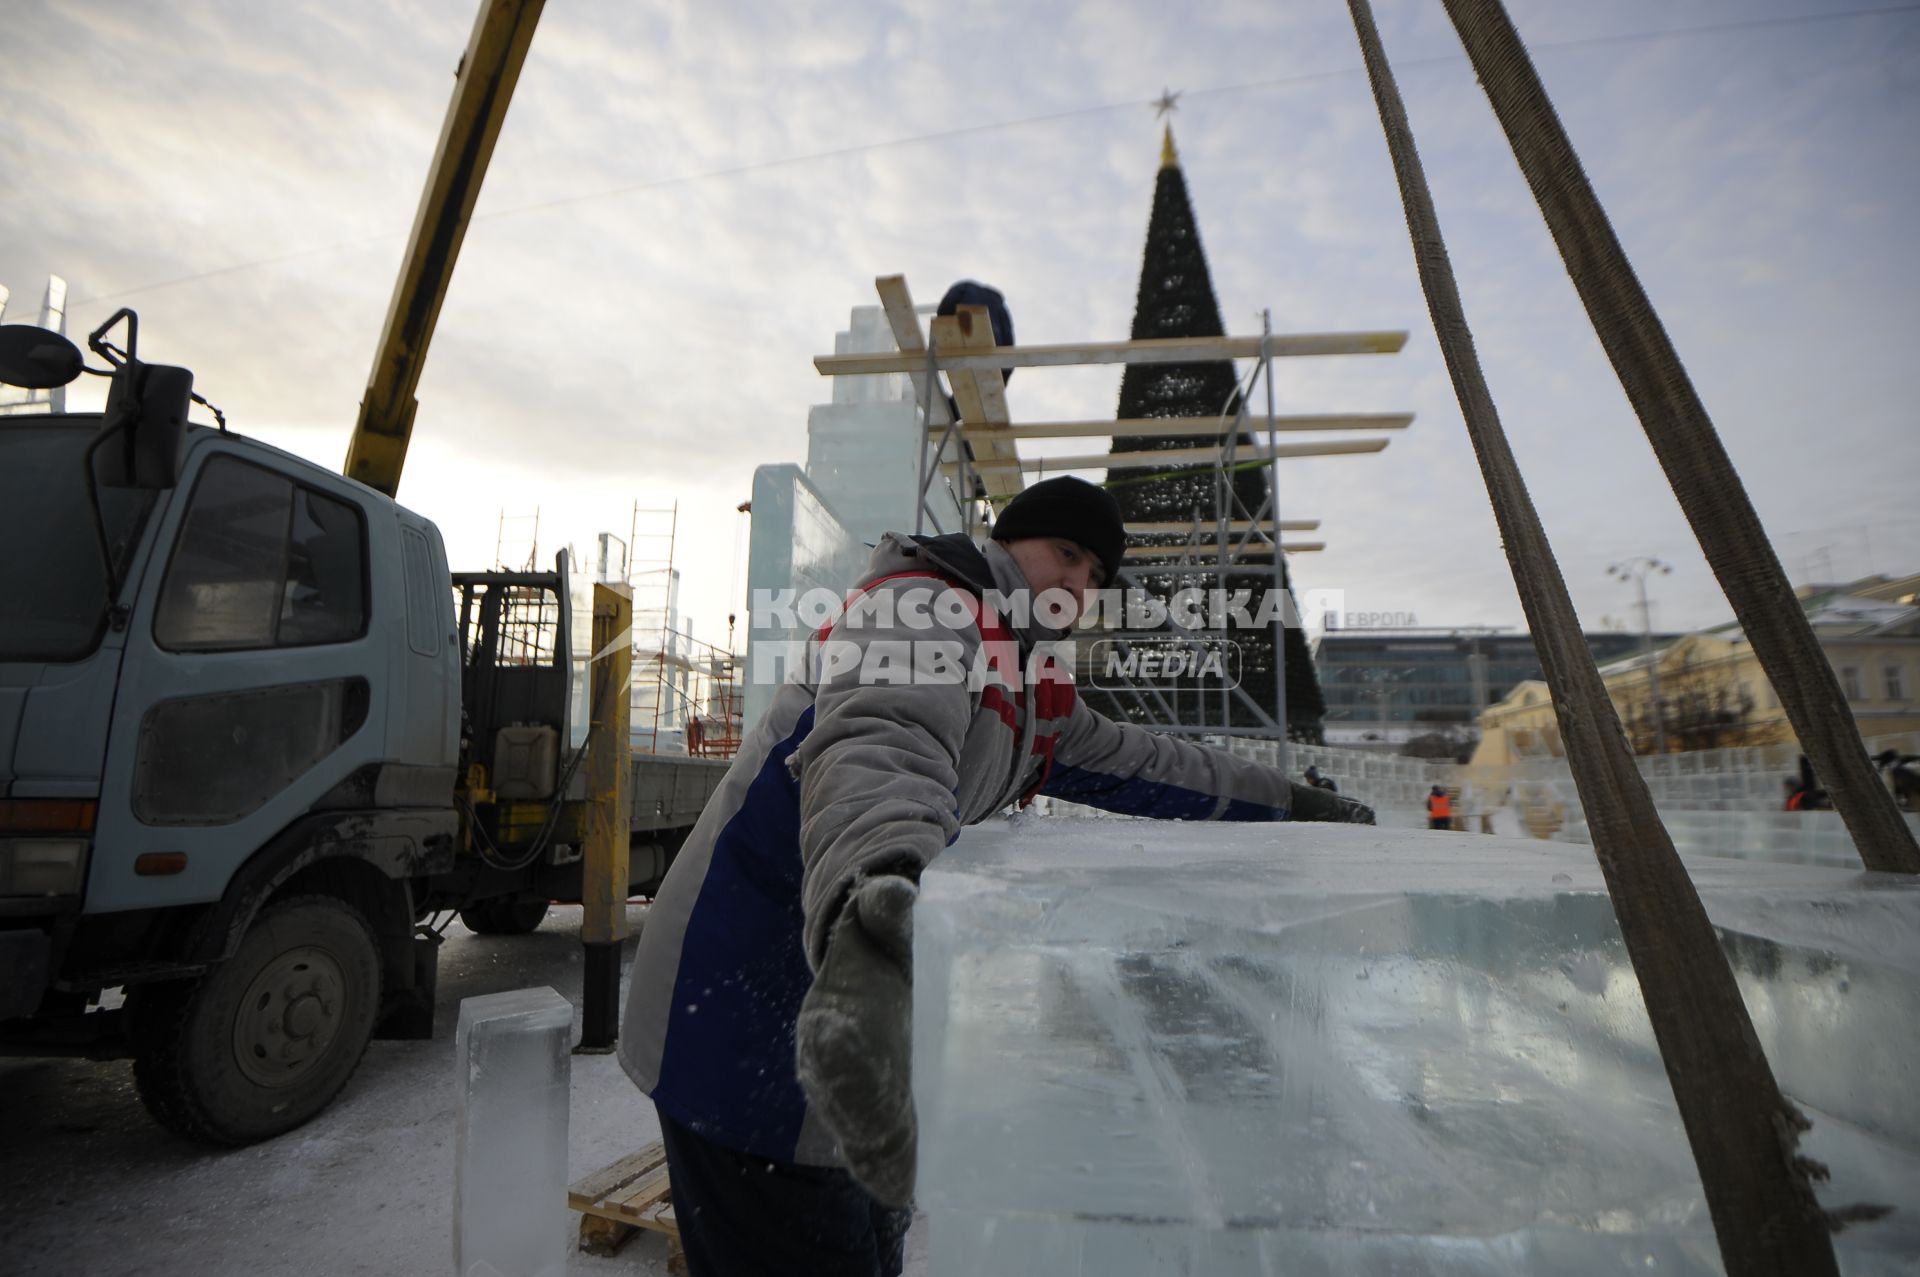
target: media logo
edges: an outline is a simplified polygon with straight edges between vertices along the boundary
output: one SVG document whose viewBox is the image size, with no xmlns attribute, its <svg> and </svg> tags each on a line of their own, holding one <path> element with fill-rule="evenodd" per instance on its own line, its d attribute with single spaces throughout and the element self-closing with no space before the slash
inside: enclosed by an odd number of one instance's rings
<svg viewBox="0 0 1920 1277">
<path fill-rule="evenodd" d="M 1126 638 L 1100 638 L 1086 645 L 1089 653 L 1084 675 L 1089 685 L 1106 691 L 1153 690 L 1164 692 L 1221 691 L 1239 687 L 1242 669 L 1241 652 L 1238 642 L 1215 636 L 1194 635 L 1174 637 Z"/>
</svg>

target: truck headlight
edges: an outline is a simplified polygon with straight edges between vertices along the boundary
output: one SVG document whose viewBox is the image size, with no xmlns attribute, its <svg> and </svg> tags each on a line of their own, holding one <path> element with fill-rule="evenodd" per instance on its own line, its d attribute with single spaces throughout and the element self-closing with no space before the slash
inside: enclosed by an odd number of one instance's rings
<svg viewBox="0 0 1920 1277">
<path fill-rule="evenodd" d="M 79 895 L 83 887 L 89 842 L 84 839 L 56 838 L 0 838 L 0 895 L 31 896 Z"/>
</svg>

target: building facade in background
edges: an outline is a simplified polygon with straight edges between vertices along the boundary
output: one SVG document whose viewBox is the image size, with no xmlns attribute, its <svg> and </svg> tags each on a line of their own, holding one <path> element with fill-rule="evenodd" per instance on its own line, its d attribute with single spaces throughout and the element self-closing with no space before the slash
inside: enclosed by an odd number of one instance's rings
<svg viewBox="0 0 1920 1277">
<path fill-rule="evenodd" d="M 1482 711 L 1506 697 L 1517 685 L 1542 678 L 1543 669 L 1530 636 L 1483 629 L 1356 629 L 1328 628 L 1314 645 L 1314 662 L 1325 706 L 1324 729 L 1327 744 L 1398 749 L 1419 737 L 1446 734 L 1469 747 Z M 1638 633 L 1608 632 L 1585 635 L 1597 662 L 1604 663 L 1641 650 L 1646 639 Z M 1655 646 L 1673 642 L 1677 635 L 1653 635 Z"/>
<path fill-rule="evenodd" d="M 1796 738 L 1778 697 L 1739 625 L 1730 623 L 1661 644 L 1656 651 L 1659 703 L 1657 718 L 1648 659 L 1636 652 L 1601 664 L 1600 673 L 1636 753 L 1677 752 L 1790 742 Z M 1803 587 L 1797 592 L 1817 641 L 1834 669 L 1850 711 L 1865 739 L 1920 732 L 1920 575 L 1899 578 L 1873 577 L 1845 584 Z M 1564 753 L 1548 688 L 1537 678 L 1515 686 L 1480 716 L 1481 740 L 1473 762 L 1495 764 Z"/>
</svg>

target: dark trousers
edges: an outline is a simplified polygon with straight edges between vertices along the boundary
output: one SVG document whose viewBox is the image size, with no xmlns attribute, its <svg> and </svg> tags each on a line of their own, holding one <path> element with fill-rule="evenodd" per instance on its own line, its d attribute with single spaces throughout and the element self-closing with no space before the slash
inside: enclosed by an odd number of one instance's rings
<svg viewBox="0 0 1920 1277">
<path fill-rule="evenodd" d="M 1428 827 L 1431 830 L 1446 830 L 1451 828 L 1451 817 L 1430 816 Z"/>
<path fill-rule="evenodd" d="M 719 1145 L 660 1113 L 662 1139 L 670 1176 L 673 1207 L 691 1277 L 900 1277 L 911 1212 L 887 1207 L 874 1200 L 846 1171 L 769 1160 Z"/>
</svg>

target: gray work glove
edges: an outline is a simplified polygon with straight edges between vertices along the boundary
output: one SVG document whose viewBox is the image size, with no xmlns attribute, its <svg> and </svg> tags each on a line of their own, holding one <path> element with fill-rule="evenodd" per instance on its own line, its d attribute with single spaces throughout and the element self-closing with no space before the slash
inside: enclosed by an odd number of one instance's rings
<svg viewBox="0 0 1920 1277">
<path fill-rule="evenodd" d="M 1375 824 L 1375 814 L 1370 807 L 1327 790 L 1297 783 L 1290 783 L 1292 820 L 1303 821 Z"/>
<path fill-rule="evenodd" d="M 918 889 L 910 879 L 889 873 L 857 882 L 832 927 L 825 955 L 801 1007 L 796 1032 L 797 1072 L 812 1110 L 834 1136 L 853 1176 L 881 1203 L 902 1209 L 911 1205 L 915 1181 L 917 1129 L 911 1090 L 911 913 Z"/>
</svg>

